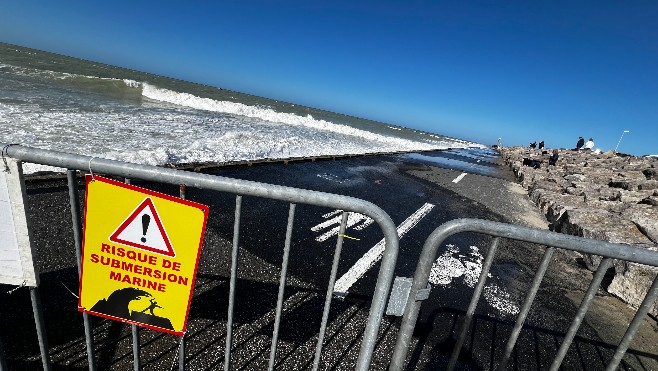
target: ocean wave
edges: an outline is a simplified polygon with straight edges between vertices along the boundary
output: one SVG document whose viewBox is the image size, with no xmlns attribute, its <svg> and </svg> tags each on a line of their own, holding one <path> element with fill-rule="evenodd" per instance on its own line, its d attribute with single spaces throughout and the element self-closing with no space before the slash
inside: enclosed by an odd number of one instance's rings
<svg viewBox="0 0 658 371">
<path fill-rule="evenodd" d="M 110 94 L 120 94 L 124 95 L 129 94 L 141 96 L 142 83 L 131 79 L 121 79 L 78 74 L 18 66 L 0 63 L 0 70 L 7 70 L 12 73 L 19 75 L 45 79 L 75 86 L 77 88 L 103 92 Z"/>
<path fill-rule="evenodd" d="M 157 87 L 147 83 L 142 83 L 142 94 L 149 99 L 170 103 L 195 109 L 232 114 L 278 123 L 295 126 L 302 126 L 375 141 L 392 144 L 407 150 L 423 150 L 444 149 L 454 145 L 457 141 L 447 143 L 443 140 L 434 141 L 426 143 L 399 138 L 391 137 L 347 126 L 313 118 L 310 114 L 306 116 L 300 116 L 292 113 L 278 112 L 263 106 L 251 106 L 240 103 L 225 101 L 219 101 L 208 98 L 199 97 L 188 93 L 182 93 Z M 468 142 L 464 142 L 464 147 L 468 146 Z"/>
<path fill-rule="evenodd" d="M 125 79 L 90 76 L 86 73 L 74 74 L 0 64 L 4 70 L 17 76 L 22 88 L 12 91 L 12 95 L 0 101 L 0 137 L 3 142 L 20 143 L 28 146 L 143 164 L 154 165 L 206 162 L 215 163 L 332 155 L 355 155 L 369 153 L 402 152 L 471 147 L 477 144 L 442 136 L 429 136 L 420 131 L 386 125 L 370 125 L 373 131 L 367 131 L 360 127 L 318 119 L 312 116 L 277 111 L 277 105 L 258 102 L 252 105 L 206 98 L 162 88 L 138 78 Z M 55 171 L 49 167 L 33 164 L 25 164 L 24 172 Z"/>
</svg>

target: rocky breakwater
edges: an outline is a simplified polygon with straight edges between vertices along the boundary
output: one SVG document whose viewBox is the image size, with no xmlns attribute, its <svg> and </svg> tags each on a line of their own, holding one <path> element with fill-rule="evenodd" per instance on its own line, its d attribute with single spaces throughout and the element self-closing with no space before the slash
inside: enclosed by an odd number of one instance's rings
<svg viewBox="0 0 658 371">
<path fill-rule="evenodd" d="M 658 251 L 658 159 L 647 157 L 621 156 L 612 151 L 599 154 L 569 150 L 558 150 L 559 158 L 555 166 L 548 164 L 552 150 L 546 151 L 520 147 L 500 148 L 501 157 L 512 169 L 533 202 L 543 211 L 553 231 L 616 243 L 628 244 Z M 606 290 L 637 309 L 649 287 L 658 273 L 658 268 L 628 262 L 616 261 L 614 265 L 615 275 Z M 587 255 L 582 257 L 590 270 L 595 270 L 602 259 L 600 256 Z M 658 317 L 658 304 L 654 303 L 650 313 Z"/>
</svg>

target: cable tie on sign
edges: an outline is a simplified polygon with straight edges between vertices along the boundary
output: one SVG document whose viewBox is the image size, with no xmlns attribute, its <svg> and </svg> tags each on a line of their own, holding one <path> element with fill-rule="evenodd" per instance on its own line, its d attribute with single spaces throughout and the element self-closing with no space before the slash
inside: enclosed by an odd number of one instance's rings
<svg viewBox="0 0 658 371">
<path fill-rule="evenodd" d="M 23 282 L 18 286 L 8 291 L 7 290 L 7 294 L 11 294 L 21 288 L 25 287 L 27 283 L 24 279 Z"/>
<path fill-rule="evenodd" d="M 8 144 L 4 146 L 0 152 L 0 154 L 4 163 L 5 169 L 4 171 L 8 173 L 10 173 L 10 169 L 7 162 L 8 153 L 8 149 L 9 147 L 15 145 L 19 145 L 15 143 L 12 144 Z"/>
<path fill-rule="evenodd" d="M 74 293 L 65 285 L 64 284 L 63 282 L 60 282 L 65 289 L 66 287 L 66 290 L 70 292 L 72 295 L 78 299 L 79 299 L 79 296 Z"/>
<path fill-rule="evenodd" d="M 359 241 L 361 239 L 353 237 L 343 234 L 339 234 L 340 237 L 346 238 Z"/>
<path fill-rule="evenodd" d="M 91 167 L 91 163 L 94 159 L 95 157 L 92 156 L 89 161 L 88 168 L 89 168 L 89 172 L 92 178 L 92 180 L 95 180 L 95 176 L 94 175 Z"/>
</svg>

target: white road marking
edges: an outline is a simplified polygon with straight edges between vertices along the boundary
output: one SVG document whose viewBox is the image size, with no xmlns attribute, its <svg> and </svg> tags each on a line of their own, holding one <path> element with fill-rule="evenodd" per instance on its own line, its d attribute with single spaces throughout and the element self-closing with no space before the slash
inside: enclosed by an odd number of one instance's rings
<svg viewBox="0 0 658 371">
<path fill-rule="evenodd" d="M 467 174 L 468 173 L 463 173 L 461 174 L 452 181 L 453 183 L 457 183 L 463 179 Z"/>
<path fill-rule="evenodd" d="M 334 293 L 340 295 L 346 295 L 351 286 L 359 279 L 377 262 L 382 258 L 385 247 L 385 239 L 382 239 L 365 254 L 344 274 L 335 282 L 334 289 Z M 431 211 L 435 205 L 426 203 L 397 227 L 397 232 L 400 239 L 411 229 L 417 225 L 419 221 Z"/>
<path fill-rule="evenodd" d="M 323 215 L 324 218 L 329 218 L 337 214 L 341 214 L 330 219 L 311 228 L 312 231 L 316 232 L 333 225 L 336 226 L 316 238 L 316 241 L 321 242 L 326 240 L 338 234 L 340 227 L 340 223 L 342 216 L 342 210 L 337 210 Z M 352 229 L 358 230 L 362 230 L 374 222 L 373 218 L 357 213 L 349 213 L 346 228 L 356 226 Z"/>
</svg>

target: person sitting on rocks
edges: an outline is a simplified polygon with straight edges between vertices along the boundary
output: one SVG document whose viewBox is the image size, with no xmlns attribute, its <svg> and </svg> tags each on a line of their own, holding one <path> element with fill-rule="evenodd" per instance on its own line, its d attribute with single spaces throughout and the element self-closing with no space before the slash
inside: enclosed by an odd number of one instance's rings
<svg viewBox="0 0 658 371">
<path fill-rule="evenodd" d="M 529 147 L 534 149 L 535 147 L 536 149 L 536 142 L 533 142 L 529 144 Z"/>
<path fill-rule="evenodd" d="M 551 156 L 550 155 L 549 161 L 549 165 L 557 166 L 556 165 L 556 163 L 559 157 L 558 150 L 556 149 L 554 149 Z"/>
<path fill-rule="evenodd" d="M 543 149 L 544 147 L 544 141 L 540 141 L 538 145 L 539 150 L 540 149 Z"/>
<path fill-rule="evenodd" d="M 584 148 L 585 149 L 589 151 L 591 151 L 592 150 L 594 146 L 594 142 L 592 138 L 588 138 L 590 139 L 585 143 Z"/>
<path fill-rule="evenodd" d="M 580 150 L 583 146 L 585 142 L 583 137 L 581 136 L 580 136 L 576 145 L 575 150 Z"/>
</svg>

